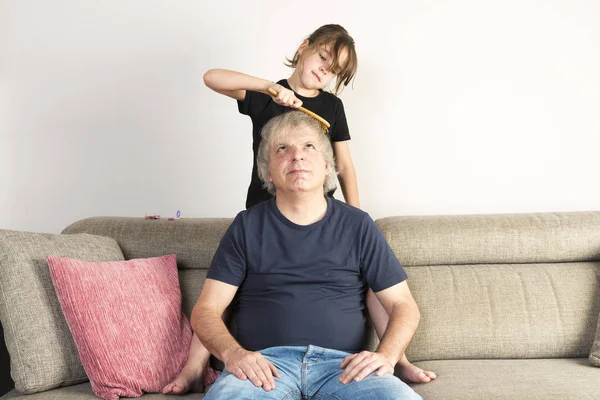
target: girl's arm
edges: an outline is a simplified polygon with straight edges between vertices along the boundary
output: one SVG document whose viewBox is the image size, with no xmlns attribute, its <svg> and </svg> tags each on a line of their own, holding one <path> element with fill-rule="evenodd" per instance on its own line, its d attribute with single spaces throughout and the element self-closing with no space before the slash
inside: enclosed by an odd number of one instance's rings
<svg viewBox="0 0 600 400">
<path fill-rule="evenodd" d="M 267 93 L 267 88 L 274 84 L 273 82 L 238 72 L 222 69 L 209 69 L 204 75 L 204 82 L 209 88 L 217 92 L 233 98 L 237 100 L 243 100 L 246 94 L 246 90 Z"/>
<path fill-rule="evenodd" d="M 349 148 L 349 141 L 342 141 L 340 142 L 334 142 L 334 149 L 337 165 L 338 173 L 339 171 L 338 177 L 340 184 L 346 203 L 358 208 L 360 207 L 358 188 L 356 173 Z"/>
<path fill-rule="evenodd" d="M 246 91 L 259 92 L 270 95 L 267 88 L 271 88 L 278 92 L 278 96 L 271 96 L 278 104 L 286 106 L 295 107 L 302 105 L 302 101 L 295 97 L 294 92 L 270 81 L 238 72 L 224 69 L 210 69 L 204 75 L 204 81 L 207 87 L 219 93 L 243 102 L 246 96 Z"/>
</svg>

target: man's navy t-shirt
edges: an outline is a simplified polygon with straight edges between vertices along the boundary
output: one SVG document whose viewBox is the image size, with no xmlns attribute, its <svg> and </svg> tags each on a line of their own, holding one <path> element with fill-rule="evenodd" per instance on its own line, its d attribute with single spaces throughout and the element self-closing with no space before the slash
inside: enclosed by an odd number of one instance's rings
<svg viewBox="0 0 600 400">
<path fill-rule="evenodd" d="M 351 352 L 361 351 L 366 335 L 366 317 L 365 296 L 368 286 L 375 292 L 381 291 L 405 280 L 407 276 L 377 226 L 365 212 L 327 196 L 327 214 L 318 222 L 305 226 L 294 224 L 279 211 L 273 198 L 238 214 L 222 239 L 210 267 L 207 277 L 239 287 L 237 294 L 237 339 L 244 348 L 254 351 L 276 346 L 304 346 L 309 344 Z"/>
</svg>

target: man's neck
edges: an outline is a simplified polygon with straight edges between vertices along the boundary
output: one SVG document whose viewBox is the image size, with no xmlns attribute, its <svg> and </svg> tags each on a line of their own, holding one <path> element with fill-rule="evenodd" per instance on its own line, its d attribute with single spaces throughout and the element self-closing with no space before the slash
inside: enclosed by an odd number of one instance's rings
<svg viewBox="0 0 600 400">
<path fill-rule="evenodd" d="M 323 193 L 278 193 L 275 197 L 276 204 L 278 209 L 287 219 L 296 224 L 304 226 L 312 224 L 321 220 L 325 215 L 327 211 L 327 201 Z"/>
</svg>

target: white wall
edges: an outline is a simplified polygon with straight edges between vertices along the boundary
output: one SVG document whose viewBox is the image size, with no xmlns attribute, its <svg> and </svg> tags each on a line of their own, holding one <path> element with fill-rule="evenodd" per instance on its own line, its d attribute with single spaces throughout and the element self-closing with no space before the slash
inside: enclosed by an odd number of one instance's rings
<svg viewBox="0 0 600 400">
<path fill-rule="evenodd" d="M 291 74 L 282 63 L 311 31 L 325 23 L 342 23 L 356 39 L 360 65 L 355 83 L 342 94 L 353 137 L 351 149 L 356 165 L 363 208 L 374 217 L 405 214 L 496 213 L 600 209 L 599 154 L 600 145 L 600 3 L 596 0 L 422 1 L 387 2 L 307 1 L 154 1 L 0 0 L 0 228 L 54 232 L 81 218 L 100 215 L 141 216 L 148 214 L 174 215 L 179 208 L 188 217 L 232 217 L 243 208 L 251 167 L 251 122 L 238 112 L 234 101 L 209 91 L 202 82 L 202 74 L 211 67 L 230 68 L 274 80 Z"/>
</svg>

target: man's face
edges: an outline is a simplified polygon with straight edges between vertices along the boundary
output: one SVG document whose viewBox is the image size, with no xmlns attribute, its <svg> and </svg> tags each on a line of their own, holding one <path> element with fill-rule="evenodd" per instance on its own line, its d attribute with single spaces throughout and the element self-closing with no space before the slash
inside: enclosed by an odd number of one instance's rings
<svg viewBox="0 0 600 400">
<path fill-rule="evenodd" d="M 286 192 L 305 192 L 318 191 L 322 193 L 325 178 L 328 173 L 326 162 L 322 151 L 319 147 L 321 142 L 318 135 L 322 135 L 322 132 L 317 132 L 305 126 L 300 126 L 283 130 L 275 140 L 270 150 L 269 179 L 275 186 L 277 193 Z"/>
</svg>

